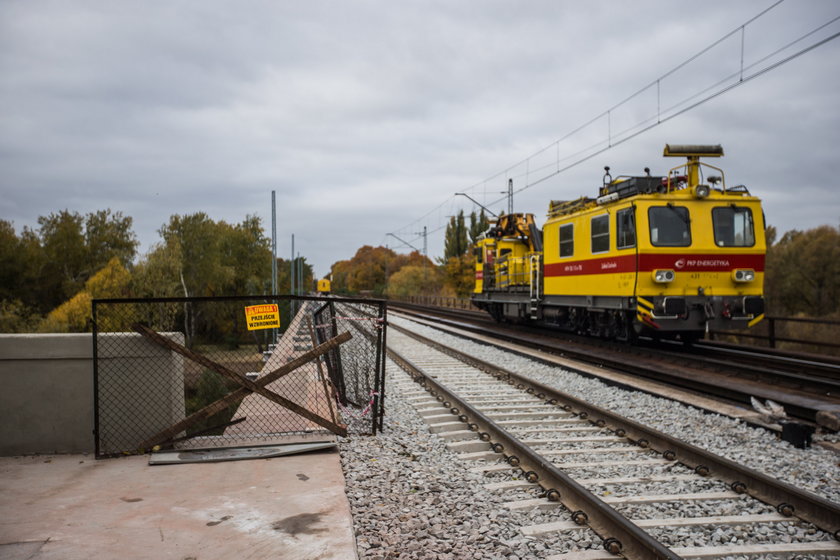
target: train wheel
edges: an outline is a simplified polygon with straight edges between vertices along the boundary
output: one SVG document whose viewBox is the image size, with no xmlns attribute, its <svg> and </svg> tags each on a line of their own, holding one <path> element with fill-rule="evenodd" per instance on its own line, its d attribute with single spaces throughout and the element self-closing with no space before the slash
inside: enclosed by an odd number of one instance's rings
<svg viewBox="0 0 840 560">
<path fill-rule="evenodd" d="M 703 338 L 703 333 L 689 332 L 691 333 L 680 333 L 679 337 L 684 346 L 689 347 L 695 344 L 699 340 Z"/>
</svg>

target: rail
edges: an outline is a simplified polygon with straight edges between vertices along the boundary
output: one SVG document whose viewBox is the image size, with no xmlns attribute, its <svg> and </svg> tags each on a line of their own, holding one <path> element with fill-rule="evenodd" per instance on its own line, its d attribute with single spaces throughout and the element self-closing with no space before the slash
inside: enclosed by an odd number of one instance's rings
<svg viewBox="0 0 840 560">
<path fill-rule="evenodd" d="M 835 320 L 795 317 L 787 317 L 769 316 L 750 330 L 721 330 L 709 331 L 708 336 L 709 340 L 723 341 L 734 338 L 737 342 L 772 348 L 796 349 L 791 346 L 801 349 L 816 349 L 819 353 L 840 354 L 840 328 L 840 321 Z M 432 296 L 417 295 L 388 298 L 393 301 L 399 301 L 425 306 L 479 311 L 468 298 L 445 296 Z"/>
<path fill-rule="evenodd" d="M 532 395 L 573 414 L 597 427 L 605 427 L 643 448 L 649 448 L 658 452 L 669 461 L 677 461 L 704 477 L 711 477 L 725 482 L 734 492 L 747 494 L 774 507 L 785 517 L 795 516 L 812 523 L 840 540 L 840 505 L 776 479 L 613 412 L 448 346 L 402 327 L 393 325 L 397 331 Z M 588 518 L 588 524 L 602 536 L 605 548 L 614 554 L 620 551 L 626 558 L 679 558 L 673 552 L 654 540 L 649 535 L 587 491 L 569 476 L 464 400 L 451 390 L 391 349 L 387 349 L 389 356 L 447 408 L 470 430 L 483 435 L 481 439 L 493 444 L 492 449 L 503 456 L 510 466 L 520 468 L 531 482 L 540 482 L 547 494 L 559 491 L 555 496 L 571 511 L 583 511 Z"/>
<path fill-rule="evenodd" d="M 752 330 L 709 331 L 709 340 L 721 340 L 727 337 L 734 337 L 740 342 L 752 341 L 763 344 L 770 348 L 777 348 L 780 342 L 785 346 L 795 345 L 830 350 L 826 353 L 840 354 L 840 343 L 831 341 L 840 339 L 840 321 L 832 320 L 796 317 L 767 317 Z"/>
</svg>

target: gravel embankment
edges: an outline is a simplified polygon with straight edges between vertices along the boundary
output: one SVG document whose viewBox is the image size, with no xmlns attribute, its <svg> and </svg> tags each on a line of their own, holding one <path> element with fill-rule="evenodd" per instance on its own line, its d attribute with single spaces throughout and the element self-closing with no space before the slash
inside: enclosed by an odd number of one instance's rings
<svg viewBox="0 0 840 560">
<path fill-rule="evenodd" d="M 465 464 L 448 451 L 444 441 L 430 432 L 411 406 L 399 396 L 393 380 L 406 378 L 400 369 L 388 361 L 386 388 L 386 419 L 384 432 L 374 437 L 356 437 L 341 442 L 340 449 L 355 526 L 359 555 L 363 559 L 443 559 L 496 558 L 510 560 L 543 557 L 578 548 L 600 547 L 600 538 L 586 530 L 545 539 L 522 536 L 520 526 L 558 518 L 556 511 L 542 519 L 536 512 L 509 512 L 501 502 L 538 496 L 537 490 L 523 490 L 516 495 L 486 491 L 482 485 L 509 477 L 508 473 L 486 476 L 468 471 L 474 464 Z M 609 408 L 675 436 L 840 503 L 840 456 L 818 447 L 801 450 L 777 439 L 773 433 L 672 401 L 642 393 L 610 387 L 601 382 L 412 323 L 411 327 L 438 340 L 601 406 Z M 671 545 L 691 546 L 693 534 L 682 531 L 671 538 Z M 730 536 L 721 534 L 720 541 L 726 543 Z M 793 539 L 809 536 L 792 534 Z"/>
<path fill-rule="evenodd" d="M 359 557 L 372 560 L 411 559 L 429 559 L 450 560 L 496 558 L 510 560 L 534 558 L 544 546 L 535 539 L 522 537 L 513 515 L 494 504 L 499 498 L 482 487 L 492 480 L 468 470 L 472 465 L 459 460 L 447 449 L 444 440 L 431 433 L 412 407 L 396 393 L 392 381 L 395 376 L 404 376 L 401 370 L 389 360 L 387 369 L 385 430 L 374 437 L 356 437 L 341 442 L 340 451 L 347 484 L 347 492 L 353 514 Z"/>
</svg>

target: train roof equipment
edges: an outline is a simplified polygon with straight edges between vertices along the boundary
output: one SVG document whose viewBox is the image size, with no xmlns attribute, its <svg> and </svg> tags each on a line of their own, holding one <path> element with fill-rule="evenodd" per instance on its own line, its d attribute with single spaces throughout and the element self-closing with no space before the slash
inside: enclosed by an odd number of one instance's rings
<svg viewBox="0 0 840 560">
<path fill-rule="evenodd" d="M 667 194 L 679 190 L 688 189 L 698 198 L 708 197 L 712 187 L 724 193 L 728 191 L 749 192 L 742 186 L 726 189 L 723 170 L 702 161 L 699 158 L 721 157 L 725 154 L 721 145 L 686 145 L 666 144 L 663 153 L 663 157 L 687 157 L 686 163 L 673 167 L 666 176 L 652 176 L 646 166 L 644 176 L 635 176 L 623 175 L 613 178 L 610 173 L 610 167 L 606 165 L 602 185 L 599 190 L 597 198 L 583 197 L 569 201 L 550 201 L 547 217 L 552 218 L 576 213 L 597 206 L 639 195 Z M 712 186 L 701 184 L 702 167 L 707 167 L 719 173 L 719 175 L 710 175 L 706 178 Z"/>
<path fill-rule="evenodd" d="M 541 231 L 536 227 L 533 214 L 515 213 L 513 214 L 503 214 L 499 216 L 495 223 L 486 233 L 486 237 L 499 239 L 507 237 L 511 237 L 519 239 L 528 245 L 530 251 L 535 252 L 542 252 L 543 248 Z"/>
</svg>

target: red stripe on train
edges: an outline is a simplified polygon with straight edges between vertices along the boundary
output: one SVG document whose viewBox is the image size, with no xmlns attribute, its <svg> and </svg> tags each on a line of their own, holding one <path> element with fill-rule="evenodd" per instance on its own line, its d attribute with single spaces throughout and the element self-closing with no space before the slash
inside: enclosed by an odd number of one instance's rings
<svg viewBox="0 0 840 560">
<path fill-rule="evenodd" d="M 749 268 L 761 273 L 764 269 L 765 255 L 759 254 L 640 254 L 638 271 L 647 272 L 657 269 L 672 269 L 678 272 L 728 272 L 737 268 Z M 546 264 L 544 268 L 545 277 L 625 273 L 636 271 L 636 254 L 575 261 L 564 261 Z"/>
</svg>

